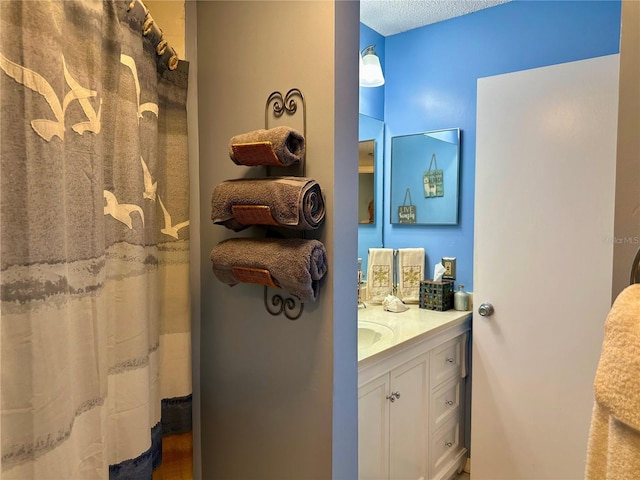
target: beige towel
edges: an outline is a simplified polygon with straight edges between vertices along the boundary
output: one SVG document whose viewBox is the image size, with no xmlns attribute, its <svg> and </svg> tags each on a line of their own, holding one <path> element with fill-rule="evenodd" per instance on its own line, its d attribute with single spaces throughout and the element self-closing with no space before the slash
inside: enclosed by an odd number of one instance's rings
<svg viewBox="0 0 640 480">
<path fill-rule="evenodd" d="M 325 246 L 320 241 L 293 238 L 287 239 L 262 238 L 258 239 L 248 238 L 233 238 L 221 242 L 213 248 L 211 254 L 212 268 L 214 273 L 219 280 L 232 286 L 238 283 L 248 281 L 245 274 L 240 279 L 234 271 L 234 267 L 248 270 L 259 269 L 268 271 L 277 287 L 285 289 L 297 297 L 303 302 L 314 302 L 318 298 L 319 288 L 319 282 L 327 271 L 327 262 Z"/>
<path fill-rule="evenodd" d="M 305 151 L 305 140 L 303 135 L 297 131 L 287 126 L 281 126 L 266 130 L 261 129 L 234 136 L 230 139 L 228 147 L 230 157 L 237 165 L 256 166 L 263 165 L 288 166 L 303 159 Z"/>
<path fill-rule="evenodd" d="M 605 331 L 601 354 L 594 382 L 595 402 L 591 424 L 585 478 L 589 480 L 635 480 L 640 478 L 640 283 L 626 288 L 617 298 L 605 322 Z"/>
<path fill-rule="evenodd" d="M 425 251 L 424 248 L 404 248 L 398 250 L 398 297 L 402 299 L 405 303 L 419 303 L 420 298 L 420 282 L 424 280 Z"/>
<path fill-rule="evenodd" d="M 393 250 L 388 248 L 370 248 L 368 254 L 367 281 L 367 298 L 372 303 L 381 304 L 385 297 L 393 292 Z"/>
<path fill-rule="evenodd" d="M 239 231 L 253 224 L 277 225 L 300 230 L 317 229 L 325 217 L 325 207 L 321 189 L 318 183 L 313 179 L 301 177 L 269 177 L 271 178 L 227 180 L 215 187 L 212 196 L 212 221 L 216 224 L 221 224 L 235 231 Z M 253 212 L 246 206 L 264 206 L 269 208 Z"/>
</svg>

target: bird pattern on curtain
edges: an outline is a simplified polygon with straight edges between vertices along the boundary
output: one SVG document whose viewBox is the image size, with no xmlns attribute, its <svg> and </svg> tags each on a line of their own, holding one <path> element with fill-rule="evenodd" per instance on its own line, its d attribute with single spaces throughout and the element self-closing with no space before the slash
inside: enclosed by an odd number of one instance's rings
<svg viewBox="0 0 640 480">
<path fill-rule="evenodd" d="M 144 19 L 130 13 L 132 1 L 55 1 L 3 2 L 0 12 L 0 197 L 1 403 L 0 430 L 2 479 L 73 479 L 190 478 L 191 466 L 191 359 L 189 281 L 189 198 L 186 111 L 187 63 L 182 61 L 174 71 L 161 62 L 155 43 L 142 34 Z"/>
</svg>

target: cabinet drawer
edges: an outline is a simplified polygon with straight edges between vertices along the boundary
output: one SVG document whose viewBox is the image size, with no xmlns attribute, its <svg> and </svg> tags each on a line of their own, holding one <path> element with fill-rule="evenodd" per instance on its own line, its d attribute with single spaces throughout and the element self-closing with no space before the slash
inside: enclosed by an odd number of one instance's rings
<svg viewBox="0 0 640 480">
<path fill-rule="evenodd" d="M 463 355 L 463 340 L 465 336 L 463 335 L 452 340 L 434 349 L 432 353 L 430 369 L 431 385 L 432 389 L 439 387 L 442 383 L 455 376 L 460 377 L 462 369 Z"/>
<path fill-rule="evenodd" d="M 444 384 L 432 394 L 431 399 L 430 418 L 431 416 L 431 432 L 435 431 L 450 419 L 455 416 L 459 417 L 461 411 L 460 407 L 462 400 L 463 390 L 462 385 L 464 380 L 459 377 L 457 377 Z"/>
<path fill-rule="evenodd" d="M 443 428 L 435 432 L 431 440 L 430 445 L 431 473 L 430 478 L 437 478 L 440 470 L 448 465 L 460 450 L 461 446 L 460 442 L 461 430 L 461 423 L 457 418 L 443 426 Z"/>
</svg>

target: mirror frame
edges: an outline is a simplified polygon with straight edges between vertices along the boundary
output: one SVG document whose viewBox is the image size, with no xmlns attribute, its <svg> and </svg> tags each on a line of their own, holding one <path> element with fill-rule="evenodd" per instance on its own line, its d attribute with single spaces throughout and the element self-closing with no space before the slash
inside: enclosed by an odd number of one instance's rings
<svg viewBox="0 0 640 480">
<path fill-rule="evenodd" d="M 358 136 L 359 140 L 375 139 L 374 154 L 374 223 L 358 223 L 358 258 L 363 258 L 363 272 L 367 272 L 368 254 L 369 248 L 379 248 L 384 246 L 384 213 L 386 208 L 385 193 L 385 144 L 386 140 L 385 136 L 386 126 L 382 120 L 363 114 L 359 114 L 359 131 Z"/>
<path fill-rule="evenodd" d="M 390 223 L 394 225 L 457 225 L 459 218 L 459 202 L 461 135 L 461 128 L 449 128 L 391 137 L 390 190 Z M 440 171 L 437 193 L 432 184 L 431 196 L 427 196 L 426 178 L 428 170 L 433 174 L 436 169 Z M 409 206 L 409 202 L 414 207 L 410 210 L 403 209 L 406 215 L 404 223 L 399 217 L 399 206 Z"/>
<path fill-rule="evenodd" d="M 368 139 L 359 140 L 359 152 L 358 175 L 359 179 L 358 188 L 358 223 L 362 225 L 376 225 L 376 207 L 377 201 L 376 197 L 381 195 L 376 192 L 376 160 L 377 149 L 375 137 Z M 366 182 L 369 188 L 369 179 L 362 175 L 370 175 L 370 185 L 371 195 L 363 198 L 362 185 Z M 366 159 L 365 165 L 362 161 L 363 154 L 370 155 L 371 159 Z M 363 152 L 363 148 L 368 150 L 368 146 L 362 144 L 368 144 L 371 143 L 370 153 Z M 370 203 L 373 203 L 373 212 L 367 212 Z M 371 165 L 367 165 L 370 161 Z M 366 200 L 370 198 L 370 202 Z"/>
</svg>

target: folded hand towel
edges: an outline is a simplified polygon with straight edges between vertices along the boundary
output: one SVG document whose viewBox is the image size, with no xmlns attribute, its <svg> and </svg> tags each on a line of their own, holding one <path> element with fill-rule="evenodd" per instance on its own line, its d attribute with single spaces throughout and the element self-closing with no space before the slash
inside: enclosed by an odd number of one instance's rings
<svg viewBox="0 0 640 480">
<path fill-rule="evenodd" d="M 367 280 L 367 297 L 370 302 L 380 304 L 386 296 L 392 293 L 393 287 L 393 250 L 388 248 L 370 248 L 368 255 Z"/>
<path fill-rule="evenodd" d="M 420 283 L 424 278 L 425 251 L 424 248 L 404 248 L 398 250 L 398 296 L 406 303 L 419 303 L 420 297 Z"/>
<path fill-rule="evenodd" d="M 327 270 L 326 250 L 323 244 L 316 240 L 263 238 L 259 239 L 247 238 L 233 238 L 221 242 L 211 251 L 211 257 L 213 272 L 219 280 L 232 286 L 238 283 L 245 282 L 266 284 L 261 281 L 251 281 L 245 274 L 239 275 L 237 271 L 267 270 L 273 280 L 273 286 L 285 289 L 297 297 L 303 302 L 313 302 L 317 299 L 319 291 L 319 282 Z"/>
<path fill-rule="evenodd" d="M 314 180 L 302 177 L 272 177 L 268 178 L 228 180 L 216 186 L 212 195 L 212 221 L 216 224 L 221 224 L 235 231 L 239 231 L 253 224 L 279 225 L 295 229 L 306 230 L 318 228 L 324 219 L 325 211 L 324 201 L 319 184 Z"/>
<path fill-rule="evenodd" d="M 229 156 L 238 165 L 256 166 L 261 165 L 288 166 L 303 159 L 305 148 L 305 140 L 303 135 L 290 127 L 282 126 L 266 130 L 263 129 L 249 132 L 231 137 L 229 144 Z"/>
<path fill-rule="evenodd" d="M 594 383 L 595 399 L 589 434 L 585 479 L 590 480 L 636 480 L 640 469 L 640 374 L 640 292 L 640 284 L 634 284 L 623 290 L 616 299 L 606 319 L 603 345 Z"/>
</svg>

